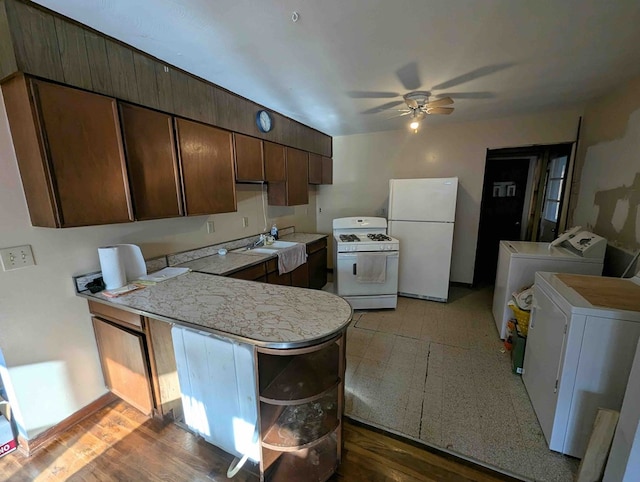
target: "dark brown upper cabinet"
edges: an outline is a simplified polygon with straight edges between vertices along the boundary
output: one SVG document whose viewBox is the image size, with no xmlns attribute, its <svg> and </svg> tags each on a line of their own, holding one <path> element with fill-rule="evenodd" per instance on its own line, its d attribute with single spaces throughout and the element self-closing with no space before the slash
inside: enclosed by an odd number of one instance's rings
<svg viewBox="0 0 640 482">
<path fill-rule="evenodd" d="M 283 206 L 303 205 L 308 203 L 308 180 L 309 174 L 308 153 L 302 150 L 286 147 L 285 150 L 285 163 L 286 181 L 282 182 L 270 182 L 268 189 L 268 201 L 270 205 Z"/>
<path fill-rule="evenodd" d="M 133 221 L 125 160 L 120 133 L 117 105 L 115 99 L 18 75 L 3 84 L 2 89 L 32 225 L 46 227 L 69 227 L 116 223 Z"/>
<path fill-rule="evenodd" d="M 322 176 L 322 169 L 323 165 L 321 156 L 313 153 L 309 153 L 309 176 L 308 183 L 310 184 L 317 185 L 322 184 L 323 177 Z"/>
<path fill-rule="evenodd" d="M 266 181 L 269 182 L 282 182 L 286 181 L 286 170 L 285 147 L 281 145 L 266 141 L 264 141 L 264 157 Z"/>
<path fill-rule="evenodd" d="M 233 161 L 233 145 L 231 132 L 188 120 L 176 118 L 176 129 L 178 138 L 179 156 L 182 174 L 182 185 L 184 196 L 185 214 L 190 215 L 203 215 L 236 211 L 235 179 Z"/>
<path fill-rule="evenodd" d="M 322 184 L 333 184 L 333 176 L 332 159 L 327 157 L 322 156 Z"/>
<path fill-rule="evenodd" d="M 248 182 L 265 181 L 265 171 L 262 140 L 241 134 L 235 133 L 233 135 L 235 147 L 235 155 L 236 177 L 236 182 Z"/>
<path fill-rule="evenodd" d="M 179 173 L 174 134 L 172 116 L 152 110 L 120 102 L 120 110 L 128 169 L 135 216 L 136 220 L 144 220 L 183 216 Z"/>
</svg>

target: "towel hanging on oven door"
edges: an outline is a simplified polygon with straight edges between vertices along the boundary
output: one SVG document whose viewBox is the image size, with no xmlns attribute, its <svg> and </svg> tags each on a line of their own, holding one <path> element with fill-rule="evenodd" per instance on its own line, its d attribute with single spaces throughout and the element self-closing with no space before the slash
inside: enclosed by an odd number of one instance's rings
<svg viewBox="0 0 640 482">
<path fill-rule="evenodd" d="M 386 261 L 388 254 L 386 253 L 377 253 L 359 252 L 357 256 L 356 264 L 354 264 L 354 273 L 358 282 L 365 283 L 384 283 L 386 279 Z"/>
</svg>

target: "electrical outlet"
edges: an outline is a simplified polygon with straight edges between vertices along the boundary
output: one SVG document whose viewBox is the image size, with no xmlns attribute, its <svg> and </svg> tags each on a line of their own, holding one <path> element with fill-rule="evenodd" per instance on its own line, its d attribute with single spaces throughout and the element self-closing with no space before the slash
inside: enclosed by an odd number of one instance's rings
<svg viewBox="0 0 640 482">
<path fill-rule="evenodd" d="M 249 218 L 247 217 L 243 217 L 242 219 L 243 227 L 245 227 L 245 228 L 249 226 Z"/>
<path fill-rule="evenodd" d="M 30 245 L 26 245 L 22 246 L 0 249 L 0 255 L 4 271 L 8 271 L 35 265 L 35 261 L 33 255 Z"/>
<path fill-rule="evenodd" d="M 211 234 L 215 232 L 214 223 L 214 221 L 208 221 L 206 222 L 207 232 L 209 234 Z"/>
</svg>

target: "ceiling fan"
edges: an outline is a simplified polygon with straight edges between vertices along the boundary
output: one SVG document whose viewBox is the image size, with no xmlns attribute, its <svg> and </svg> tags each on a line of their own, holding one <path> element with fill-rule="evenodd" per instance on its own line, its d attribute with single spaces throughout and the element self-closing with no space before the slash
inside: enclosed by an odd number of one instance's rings
<svg viewBox="0 0 640 482">
<path fill-rule="evenodd" d="M 407 105 L 407 109 L 402 109 L 400 116 L 410 115 L 412 120 L 409 127 L 416 132 L 420 124 L 426 115 L 439 114 L 449 115 L 454 111 L 454 107 L 443 107 L 454 103 L 450 97 L 444 97 L 429 101 L 431 94 L 427 91 L 414 91 L 408 93 L 403 96 L 404 101 Z"/>
<path fill-rule="evenodd" d="M 415 132 L 417 127 L 413 127 L 421 121 L 428 114 L 450 114 L 454 108 L 442 107 L 452 104 L 454 99 L 486 99 L 495 97 L 494 93 L 485 91 L 479 92 L 449 92 L 433 95 L 432 91 L 445 90 L 506 69 L 514 65 L 513 63 L 494 64 L 478 68 L 431 87 L 429 91 L 416 90 L 422 86 L 417 62 L 411 62 L 395 71 L 398 79 L 405 88 L 411 91 L 404 95 L 396 92 L 378 91 L 351 91 L 346 93 L 349 97 L 360 99 L 376 98 L 381 99 L 397 99 L 361 112 L 361 114 L 376 114 L 381 113 L 405 103 L 407 108 L 402 110 L 402 115 L 411 115 L 413 120 L 410 126 Z"/>
</svg>

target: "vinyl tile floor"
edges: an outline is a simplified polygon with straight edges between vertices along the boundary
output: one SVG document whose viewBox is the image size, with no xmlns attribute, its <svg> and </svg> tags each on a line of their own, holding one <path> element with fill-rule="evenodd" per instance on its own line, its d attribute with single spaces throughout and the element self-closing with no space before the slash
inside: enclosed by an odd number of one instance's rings
<svg viewBox="0 0 640 482">
<path fill-rule="evenodd" d="M 580 461 L 549 450 L 520 376 L 512 373 L 509 353 L 505 351 L 499 338 L 491 312 L 493 288 L 475 289 L 452 287 L 448 304 L 400 297 L 396 310 L 355 311 L 347 336 L 346 394 L 345 411 L 348 416 L 401 434 L 474 460 L 525 480 L 548 481 L 572 481 Z"/>
</svg>

